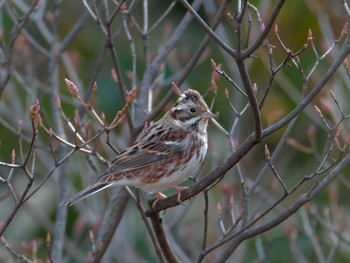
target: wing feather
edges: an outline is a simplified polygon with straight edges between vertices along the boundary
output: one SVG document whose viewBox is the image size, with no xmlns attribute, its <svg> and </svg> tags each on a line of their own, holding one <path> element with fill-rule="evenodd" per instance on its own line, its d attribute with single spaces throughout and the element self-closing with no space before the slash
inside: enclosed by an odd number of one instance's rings
<svg viewBox="0 0 350 263">
<path fill-rule="evenodd" d="M 112 163 L 111 167 L 106 170 L 97 180 L 102 180 L 109 176 L 110 174 L 118 172 L 126 172 L 150 166 L 160 161 L 180 155 L 185 151 L 188 146 L 190 137 L 188 135 L 186 138 L 181 140 L 168 138 L 165 140 L 142 143 L 147 138 L 139 138 L 142 140 L 133 145 L 118 156 Z"/>
</svg>

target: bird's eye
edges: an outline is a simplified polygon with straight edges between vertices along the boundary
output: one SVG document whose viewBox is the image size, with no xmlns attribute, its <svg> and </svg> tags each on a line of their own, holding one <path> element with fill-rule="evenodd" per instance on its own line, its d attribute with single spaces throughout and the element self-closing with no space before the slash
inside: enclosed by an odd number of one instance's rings
<svg viewBox="0 0 350 263">
<path fill-rule="evenodd" d="M 193 113 L 197 112 L 196 111 L 196 109 L 192 107 L 191 109 L 190 107 L 190 112 Z"/>
</svg>

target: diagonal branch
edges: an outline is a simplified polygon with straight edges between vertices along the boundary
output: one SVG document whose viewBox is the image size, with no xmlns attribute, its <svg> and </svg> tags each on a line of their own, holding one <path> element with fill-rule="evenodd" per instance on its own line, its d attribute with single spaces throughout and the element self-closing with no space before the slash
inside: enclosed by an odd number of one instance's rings
<svg viewBox="0 0 350 263">
<path fill-rule="evenodd" d="M 243 241 L 250 238 L 265 232 L 271 229 L 280 224 L 292 215 L 301 207 L 308 202 L 313 198 L 327 186 L 338 174 L 342 172 L 344 168 L 350 164 L 350 154 L 348 154 L 329 174 L 326 178 L 321 181 L 311 192 L 303 195 L 288 208 L 275 218 L 261 225 L 246 231 L 237 233 L 230 237 L 222 241 L 222 244 L 226 243 L 229 240 L 235 238 L 234 242 L 229 245 L 221 256 L 216 262 L 225 262 L 235 248 Z"/>
<path fill-rule="evenodd" d="M 250 47 L 240 54 L 239 53 L 239 58 L 242 59 L 248 58 L 250 56 L 257 50 L 266 38 L 271 29 L 275 22 L 275 21 L 281 10 L 285 1 L 286 0 L 279 0 L 274 9 L 271 15 L 270 19 L 264 27 L 264 29 L 263 31 L 256 40 Z"/>
<path fill-rule="evenodd" d="M 153 211 L 152 215 L 150 216 L 154 231 L 160 247 L 161 248 L 164 255 L 164 256 L 169 263 L 179 263 L 180 261 L 176 256 L 172 250 L 166 237 L 163 227 L 162 219 L 163 218 L 159 217 L 159 213 Z"/>
<path fill-rule="evenodd" d="M 192 6 L 185 0 L 179 0 L 180 3 L 190 12 L 193 17 L 203 28 L 212 39 L 223 49 L 230 55 L 234 58 L 237 58 L 237 54 L 235 50 L 230 47 L 225 43 L 221 40 L 221 39 L 206 23 L 200 16 Z"/>
<path fill-rule="evenodd" d="M 182 201 L 188 200 L 208 187 L 224 176 L 226 172 L 232 168 L 236 164 L 259 142 L 253 133 L 248 136 L 248 137 L 237 150 L 236 152 L 229 157 L 212 171 L 203 179 L 186 190 L 182 191 L 181 196 Z M 304 109 L 316 96 L 321 91 L 338 68 L 342 63 L 345 58 L 350 52 L 350 38 L 348 37 L 338 56 L 331 66 L 311 92 L 301 101 L 297 107 L 284 118 L 273 125 L 267 128 L 262 131 L 261 140 L 281 129 L 301 113 Z M 157 212 L 164 210 L 170 207 L 178 206 L 177 195 L 172 195 L 167 198 L 160 200 L 156 208 L 155 208 Z M 151 211 L 147 211 L 148 216 Z"/>
</svg>

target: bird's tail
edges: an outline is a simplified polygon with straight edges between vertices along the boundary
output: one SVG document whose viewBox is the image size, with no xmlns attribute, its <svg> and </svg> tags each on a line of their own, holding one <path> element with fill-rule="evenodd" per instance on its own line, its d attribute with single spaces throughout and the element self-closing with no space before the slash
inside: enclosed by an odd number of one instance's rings
<svg viewBox="0 0 350 263">
<path fill-rule="evenodd" d="M 112 183 L 96 183 L 81 191 L 75 195 L 67 199 L 60 204 L 61 205 L 66 205 L 70 206 L 79 201 L 85 198 L 102 190 L 112 185 Z"/>
</svg>

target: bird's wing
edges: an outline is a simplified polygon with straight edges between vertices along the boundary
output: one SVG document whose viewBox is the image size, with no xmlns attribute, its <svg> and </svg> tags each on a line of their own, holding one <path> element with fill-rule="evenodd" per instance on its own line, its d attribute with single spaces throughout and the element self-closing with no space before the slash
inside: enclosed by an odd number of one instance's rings
<svg viewBox="0 0 350 263">
<path fill-rule="evenodd" d="M 153 135 L 147 134 L 134 143 L 131 147 L 127 149 L 116 158 L 112 163 L 111 167 L 106 170 L 104 174 L 97 178 L 98 182 L 113 173 L 120 172 L 126 172 L 146 167 L 154 164 L 162 160 L 174 157 L 182 154 L 186 150 L 188 146 L 190 141 L 190 137 L 187 133 L 181 132 L 175 136 L 166 136 L 156 139 L 154 138 L 147 140 Z"/>
<path fill-rule="evenodd" d="M 112 185 L 112 183 L 96 183 L 92 185 L 72 196 L 61 203 L 61 205 L 66 205 L 70 206 L 83 199 L 104 189 Z"/>
<path fill-rule="evenodd" d="M 185 150 L 189 142 L 189 138 L 185 138 L 184 140 L 169 140 L 154 142 L 150 142 L 146 144 L 136 143 L 121 154 L 112 162 L 112 166 L 106 170 L 104 174 L 97 178 L 96 182 L 63 202 L 61 203 L 69 206 L 83 199 L 108 187 L 114 184 L 109 180 L 109 176 L 116 173 L 130 171 L 148 166 L 154 164 L 159 161 L 179 155 Z"/>
</svg>

